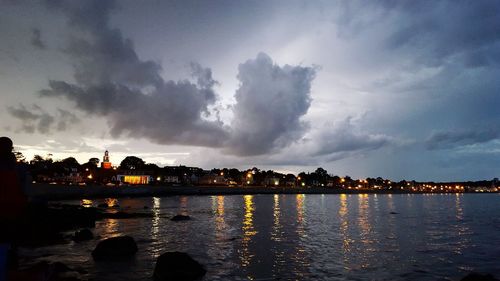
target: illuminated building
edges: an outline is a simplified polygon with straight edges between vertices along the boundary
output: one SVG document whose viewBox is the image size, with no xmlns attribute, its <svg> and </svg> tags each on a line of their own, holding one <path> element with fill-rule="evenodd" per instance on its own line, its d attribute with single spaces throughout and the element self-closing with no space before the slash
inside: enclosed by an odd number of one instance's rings
<svg viewBox="0 0 500 281">
<path fill-rule="evenodd" d="M 145 185 L 143 184 L 148 184 L 152 181 L 152 177 L 148 175 L 118 175 L 117 177 L 119 181 L 127 184 L 140 185 L 140 184 Z"/>
<path fill-rule="evenodd" d="M 116 176 L 116 180 L 120 182 L 125 184 L 138 185 L 145 185 L 154 182 L 154 179 L 150 172 L 145 171 L 131 170 L 123 170 Z"/>
<path fill-rule="evenodd" d="M 108 150 L 106 150 L 104 155 L 103 160 L 101 164 L 101 168 L 106 169 L 111 169 L 112 167 L 112 165 L 110 161 L 109 160 L 109 154 Z"/>
</svg>

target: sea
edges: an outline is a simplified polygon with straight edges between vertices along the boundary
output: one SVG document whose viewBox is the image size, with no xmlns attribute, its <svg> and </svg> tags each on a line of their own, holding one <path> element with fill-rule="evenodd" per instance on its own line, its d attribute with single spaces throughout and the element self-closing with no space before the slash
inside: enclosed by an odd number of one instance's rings
<svg viewBox="0 0 500 281">
<path fill-rule="evenodd" d="M 87 280 L 151 280 L 157 256 L 170 251 L 186 252 L 208 270 L 203 280 L 459 280 L 472 271 L 492 274 L 500 279 L 500 194 L 306 194 L 271 195 L 188 196 L 83 200 L 62 202 L 94 207 L 104 202 L 111 206 L 107 211 L 152 212 L 152 218 L 106 219 L 97 222 L 93 231 L 95 239 L 79 243 L 72 242 L 31 249 L 22 247 L 20 254 L 24 262 L 58 261 L 83 272 L 80 277 Z M 129 234 L 136 240 L 139 250 L 134 258 L 118 261 L 94 261 L 90 254 L 100 239 Z M 170 218 L 178 214 L 188 215 L 192 218 L 187 221 L 171 221 Z"/>
</svg>

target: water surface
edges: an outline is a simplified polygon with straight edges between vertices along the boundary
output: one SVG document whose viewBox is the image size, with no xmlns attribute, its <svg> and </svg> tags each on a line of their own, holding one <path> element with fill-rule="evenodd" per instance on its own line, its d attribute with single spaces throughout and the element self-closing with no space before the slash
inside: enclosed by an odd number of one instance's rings
<svg viewBox="0 0 500 281">
<path fill-rule="evenodd" d="M 153 212 L 153 218 L 126 219 L 108 219 L 97 222 L 94 233 L 98 238 L 91 241 L 52 246 L 33 250 L 23 249 L 22 254 L 37 260 L 61 261 L 67 265 L 87 270 L 85 277 L 91 280 L 151 280 L 156 258 L 166 251 L 185 251 L 206 267 L 208 273 L 203 280 L 458 280 L 471 271 L 495 273 L 500 277 L 500 246 L 500 194 L 473 194 L 393 195 L 361 194 L 301 195 L 288 195 L 183 196 L 162 198 L 142 198 L 107 200 L 128 212 Z M 131 235 L 137 240 L 139 251 L 135 258 L 127 261 L 94 263 L 90 255 L 98 240 L 119 235 Z M 169 217 L 180 213 L 192 216 L 192 221 L 170 222 Z M 71 202 L 98 205 L 102 200 Z"/>
</svg>

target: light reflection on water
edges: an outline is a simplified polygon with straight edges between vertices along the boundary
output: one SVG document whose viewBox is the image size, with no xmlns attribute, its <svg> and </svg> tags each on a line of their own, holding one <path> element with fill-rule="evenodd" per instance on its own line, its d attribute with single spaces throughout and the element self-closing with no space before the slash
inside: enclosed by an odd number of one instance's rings
<svg viewBox="0 0 500 281">
<path fill-rule="evenodd" d="M 197 196 L 186 197 L 120 199 L 120 209 L 133 212 L 152 212 L 152 218 L 126 219 L 108 219 L 98 222 L 94 231 L 97 237 L 102 238 L 125 234 L 133 236 L 138 243 L 139 251 L 133 262 L 126 265 L 114 264 L 95 264 L 89 256 L 98 239 L 78 244 L 74 243 L 52 246 L 32 251 L 40 255 L 39 259 L 53 259 L 73 266 L 82 267 L 89 272 L 90 279 L 101 280 L 150 280 L 156 257 L 167 251 L 185 251 L 205 265 L 208 271 L 205 280 L 434 280 L 446 278 L 457 280 L 471 270 L 495 273 L 500 272 L 500 266 L 495 259 L 500 256 L 499 243 L 500 220 L 496 215 L 500 208 L 500 196 L 459 194 L 443 195 L 344 195 L 300 195 Z M 173 222 L 168 218 L 179 213 L 189 215 L 193 220 L 182 222 Z M 72 201 L 82 205 L 97 205 L 104 200 L 82 201 Z"/>
<path fill-rule="evenodd" d="M 370 215 L 369 211 L 369 198 L 368 194 L 358 194 L 358 219 L 359 237 L 358 252 L 361 253 L 359 267 L 363 269 L 367 268 L 371 266 L 371 262 L 374 258 L 372 254 L 376 250 L 373 246 L 373 236 L 371 232 L 372 227 L 371 222 L 369 216 Z"/>
<path fill-rule="evenodd" d="M 80 200 L 80 205 L 84 207 L 92 207 L 93 205 L 93 201 L 88 199 L 84 199 Z"/>
<path fill-rule="evenodd" d="M 161 253 L 159 247 L 157 247 L 158 242 L 160 239 L 160 229 L 161 221 L 160 217 L 161 203 L 161 199 L 157 197 L 153 197 L 152 200 L 152 214 L 153 214 L 151 222 L 151 245 L 150 250 L 151 258 L 155 258 L 162 254 Z"/>
<path fill-rule="evenodd" d="M 257 231 L 255 231 L 253 223 L 254 209 L 253 195 L 244 195 L 244 205 L 245 211 L 243 219 L 242 229 L 243 233 L 241 255 L 240 253 L 241 265 L 244 268 L 250 265 L 254 256 L 255 255 L 251 252 L 250 245 L 253 236 L 257 234 Z M 247 275 L 248 279 L 253 280 L 254 278 L 252 273 L 248 271 Z"/>
<path fill-rule="evenodd" d="M 119 206 L 119 204 L 118 199 L 114 198 L 107 198 L 106 197 L 105 202 L 108 206 L 109 207 L 115 207 Z"/>
<path fill-rule="evenodd" d="M 338 212 L 340 220 L 340 229 L 342 244 L 342 253 L 344 264 L 344 268 L 347 270 L 351 269 L 347 265 L 350 263 L 349 260 L 350 245 L 353 241 L 349 234 L 349 226 L 347 198 L 347 194 L 340 194 L 340 207 Z"/>
</svg>

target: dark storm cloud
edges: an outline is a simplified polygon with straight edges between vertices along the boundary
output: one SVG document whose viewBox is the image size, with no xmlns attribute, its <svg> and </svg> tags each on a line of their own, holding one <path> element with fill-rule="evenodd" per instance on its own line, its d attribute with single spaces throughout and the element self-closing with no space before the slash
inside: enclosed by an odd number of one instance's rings
<svg viewBox="0 0 500 281">
<path fill-rule="evenodd" d="M 110 123 L 112 135 L 119 136 L 124 133 L 133 137 L 146 137 L 159 143 L 181 143 L 193 145 L 218 146 L 222 141 L 225 133 L 218 123 L 201 119 L 201 113 L 207 110 L 207 106 L 213 99 L 213 91 L 200 89 L 188 81 L 173 82 L 169 81 L 156 88 L 152 93 L 146 95 L 139 91 L 118 84 L 108 84 L 83 88 L 60 81 L 50 81 L 50 89 L 40 91 L 42 96 L 63 96 L 76 103 L 77 108 L 89 113 L 93 113 L 105 116 Z"/>
<path fill-rule="evenodd" d="M 275 65 L 267 55 L 259 54 L 257 58 L 240 65 L 238 77 L 242 84 L 236 93 L 236 103 L 234 107 L 234 118 L 231 129 L 224 125 L 218 118 L 214 121 L 204 118 L 210 115 L 209 107 L 214 105 L 217 99 L 214 89 L 218 82 L 212 78 L 212 70 L 195 63 L 190 64 L 194 83 L 188 80 L 174 81 L 166 81 L 160 75 L 161 65 L 152 61 L 142 61 L 135 52 L 132 41 L 123 37 L 121 31 L 109 27 L 109 14 L 113 6 L 107 1 L 86 1 L 84 2 L 51 2 L 52 7 L 57 7 L 64 11 L 76 31 L 65 51 L 73 61 L 76 83 L 53 80 L 49 82 L 49 88 L 39 91 L 42 97 L 64 97 L 74 102 L 76 107 L 86 112 L 105 116 L 110 125 L 112 135 L 116 137 L 123 135 L 139 138 L 147 138 L 159 144 L 176 144 L 218 147 L 224 147 L 232 153 L 240 155 L 260 154 L 289 145 L 293 141 L 302 136 L 307 127 L 300 119 L 308 110 L 311 98 L 309 93 L 315 70 L 308 67 L 286 65 L 282 67 Z M 83 35 L 77 37 L 76 33 L 84 31 Z"/>
<path fill-rule="evenodd" d="M 41 36 L 41 32 L 39 29 L 35 28 L 33 29 L 32 30 L 32 36 L 30 41 L 33 46 L 39 49 L 45 49 L 46 47 L 45 43 L 42 41 Z"/>
<path fill-rule="evenodd" d="M 419 49 L 414 54 L 416 60 L 430 65 L 438 65 L 453 57 L 462 61 L 465 67 L 475 67 L 489 65 L 498 65 L 500 58 L 499 46 L 500 40 L 500 4 L 496 1 L 381 1 L 384 7 L 391 11 L 400 12 L 399 27 L 388 37 L 388 46 L 396 49 L 400 48 Z"/>
<path fill-rule="evenodd" d="M 131 87 L 142 87 L 160 85 L 163 81 L 160 75 L 161 66 L 157 63 L 152 61 L 141 61 L 135 51 L 131 40 L 124 38 L 120 30 L 109 27 L 109 15 L 114 6 L 114 1 L 93 1 L 59 2 L 57 6 L 53 1 L 53 7 L 60 7 L 67 15 L 70 23 L 76 30 L 84 33 L 81 37 L 73 36 L 65 50 L 74 61 L 75 78 L 79 85 L 99 85 L 109 83 L 116 83 Z"/>
<path fill-rule="evenodd" d="M 256 59 L 247 61 L 239 66 L 238 78 L 240 82 L 240 86 L 235 95 L 236 103 L 233 108 L 234 116 L 232 123 L 233 137 L 231 141 L 229 150 L 233 153 L 239 155 L 252 155 L 261 154 L 271 151 L 275 148 L 283 148 L 302 136 L 308 126 L 299 119 L 306 114 L 311 102 L 310 91 L 311 83 L 315 75 L 315 69 L 308 67 L 286 65 L 281 67 L 274 64 L 270 57 L 261 52 Z"/>
<path fill-rule="evenodd" d="M 487 130 L 482 130 L 478 129 L 476 130 L 445 131 L 433 133 L 426 141 L 426 147 L 431 150 L 440 149 L 449 149 L 461 146 L 479 144 L 488 142 L 500 138 L 500 131 L 491 129 Z"/>
<path fill-rule="evenodd" d="M 75 102 L 77 108 L 90 113 L 95 113 L 106 117 L 111 127 L 111 132 L 115 137 L 125 134 L 132 137 L 145 137 L 161 144 L 178 143 L 189 145 L 220 146 L 225 138 L 226 132 L 219 122 L 202 119 L 202 113 L 208 113 L 208 106 L 214 103 L 216 98 L 212 88 L 215 84 L 210 71 L 196 64 L 191 65 L 198 85 L 186 80 L 176 82 L 163 80 L 160 75 L 161 67 L 157 62 L 140 60 L 134 49 L 132 41 L 123 37 L 121 31 L 109 27 L 109 14 L 114 5 L 109 1 L 86 1 L 84 2 L 51 2 L 52 7 L 59 7 L 66 13 L 72 26 L 81 31 L 85 31 L 85 36 L 73 37 L 65 51 L 74 62 L 74 76 L 77 83 L 73 84 L 63 81 L 50 81 L 49 88 L 40 92 L 42 96 L 53 97 L 63 96 Z"/>
</svg>

